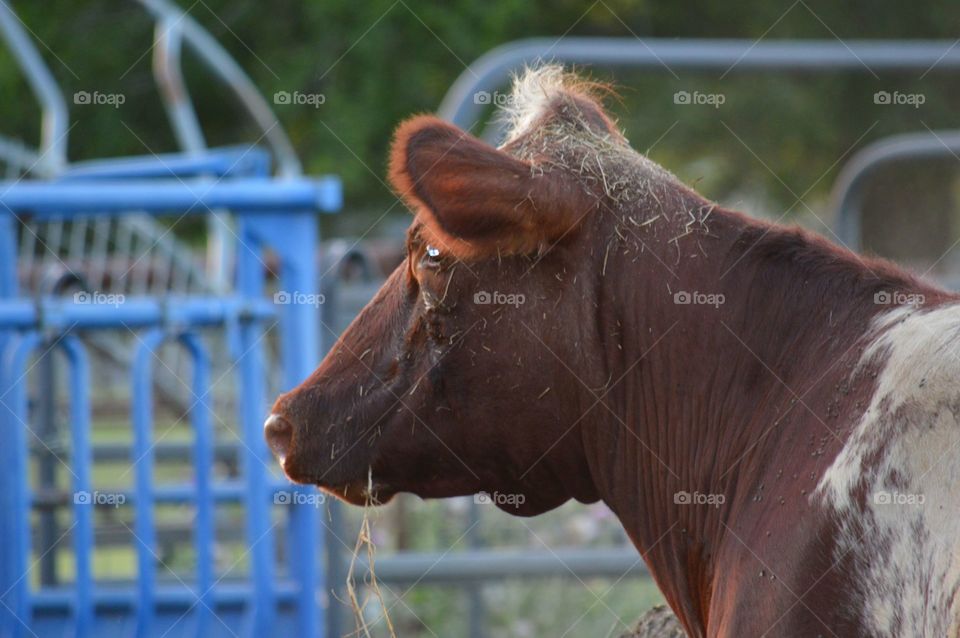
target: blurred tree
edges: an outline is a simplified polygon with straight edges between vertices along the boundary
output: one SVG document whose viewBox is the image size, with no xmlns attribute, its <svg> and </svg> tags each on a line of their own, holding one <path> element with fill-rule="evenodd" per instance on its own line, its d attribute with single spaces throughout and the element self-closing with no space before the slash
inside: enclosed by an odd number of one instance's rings
<svg viewBox="0 0 960 638">
<path fill-rule="evenodd" d="M 326 1 L 186 0 L 180 3 L 230 51 L 268 97 L 279 91 L 324 94 L 323 104 L 276 105 L 276 113 L 292 137 L 310 173 L 335 172 L 343 177 L 349 207 L 376 209 L 376 216 L 396 201 L 382 181 L 387 148 L 394 125 L 410 114 L 434 109 L 464 66 L 497 44 L 521 37 L 575 35 L 740 38 L 955 38 L 958 14 L 950 0 L 929 0 L 920 11 L 908 5 L 850 0 L 842 3 L 745 0 L 734 5 L 697 0 L 679 3 L 662 0 L 552 0 L 451 1 L 440 3 L 418 0 Z M 619 83 L 623 99 L 612 106 L 637 148 L 653 147 L 650 154 L 711 197 L 750 209 L 756 202 L 774 217 L 812 214 L 850 151 L 889 133 L 950 126 L 954 119 L 960 81 L 935 69 L 928 74 L 837 73 L 828 75 L 786 75 L 735 70 L 729 74 L 656 71 L 643 73 L 594 69 L 592 74 Z M 136 2 L 49 0 L 41 3 L 14 1 L 20 16 L 43 44 L 41 50 L 68 95 L 79 90 L 123 93 L 127 99 L 119 109 L 71 106 L 70 154 L 73 159 L 174 150 L 174 142 L 153 85 L 150 64 L 152 25 Z M 187 55 L 188 82 L 211 145 L 257 139 L 257 133 L 229 103 L 227 94 Z M 8 53 L 0 56 L 0 90 L 3 96 L 3 133 L 35 142 L 40 116 Z M 676 105 L 672 97 L 677 90 L 723 93 L 726 102 L 721 107 Z M 923 93 L 927 101 L 919 108 L 873 104 L 877 90 Z"/>
</svg>

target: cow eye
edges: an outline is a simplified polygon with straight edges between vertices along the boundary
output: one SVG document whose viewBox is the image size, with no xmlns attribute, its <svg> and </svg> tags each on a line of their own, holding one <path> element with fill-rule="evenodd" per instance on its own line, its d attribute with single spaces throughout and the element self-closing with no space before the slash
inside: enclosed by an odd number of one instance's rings
<svg viewBox="0 0 960 638">
<path fill-rule="evenodd" d="M 439 267 L 441 262 L 441 254 L 440 250 L 432 246 L 428 245 L 427 246 L 421 262 L 421 265 L 429 267 Z"/>
</svg>

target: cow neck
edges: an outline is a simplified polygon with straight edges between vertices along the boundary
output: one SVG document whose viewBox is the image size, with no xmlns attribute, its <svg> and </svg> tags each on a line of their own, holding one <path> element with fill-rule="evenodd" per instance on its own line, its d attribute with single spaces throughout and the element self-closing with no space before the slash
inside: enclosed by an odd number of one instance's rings
<svg viewBox="0 0 960 638">
<path fill-rule="evenodd" d="M 614 249 L 605 251 L 606 270 L 618 276 L 601 276 L 597 323 L 612 381 L 602 401 L 609 408 L 583 428 L 584 444 L 593 479 L 603 499 L 619 517 L 667 597 L 695 633 L 709 606 L 716 557 L 730 530 L 730 513 L 752 498 L 763 475 L 796 451 L 779 444 L 785 432 L 763 437 L 764 430 L 793 408 L 811 370 L 828 371 L 821 383 L 837 383 L 847 370 L 830 364 L 868 331 L 871 320 L 881 311 L 871 298 L 881 283 L 864 284 L 864 265 L 854 256 L 807 235 L 757 222 L 737 213 L 713 209 L 708 226 L 682 237 L 688 215 L 678 215 L 676 223 L 649 235 L 641 244 L 612 240 Z M 899 289 L 915 289 L 918 283 L 884 265 L 878 278 Z M 782 427 L 801 427 L 803 419 L 794 419 Z M 686 211 L 707 205 L 686 201 Z M 791 245 L 797 256 L 783 255 Z M 784 249 L 770 250 L 780 240 Z"/>
</svg>

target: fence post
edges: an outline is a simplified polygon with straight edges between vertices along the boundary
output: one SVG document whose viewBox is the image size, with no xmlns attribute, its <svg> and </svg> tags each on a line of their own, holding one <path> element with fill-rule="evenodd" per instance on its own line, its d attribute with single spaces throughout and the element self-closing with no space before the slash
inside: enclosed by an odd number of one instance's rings
<svg viewBox="0 0 960 638">
<path fill-rule="evenodd" d="M 291 212 L 287 213 L 266 213 L 249 216 L 242 221 L 247 232 L 241 235 L 241 242 L 248 237 L 258 245 L 271 248 L 280 259 L 279 290 L 286 293 L 285 302 L 279 308 L 279 315 L 282 362 L 282 389 L 286 391 L 297 385 L 310 374 L 318 362 L 321 336 L 319 331 L 320 289 L 316 267 L 318 236 L 316 220 L 313 212 Z M 298 584 L 298 621 L 300 636 L 320 636 L 323 625 L 323 612 L 317 604 L 317 589 L 323 579 L 318 576 L 323 568 L 318 557 L 323 555 L 324 537 L 318 533 L 318 508 L 307 502 L 290 504 L 288 569 Z M 249 290 L 243 290 L 244 294 L 263 294 L 263 278 L 258 282 L 248 281 Z M 295 491 L 308 492 L 313 488 L 297 487 Z M 238 253 L 251 251 L 245 246 L 238 249 Z M 257 445 L 263 447 L 263 437 L 259 436 Z M 266 417 L 264 409 L 257 416 Z"/>
<path fill-rule="evenodd" d="M 14 214 L 5 211 L 0 211 L 0 300 L 11 299 L 17 294 L 17 250 L 16 226 Z M 15 424 L 11 410 L 7 403 L 10 399 L 6 394 L 9 388 L 8 381 L 14 378 L 12 370 L 7 369 L 8 358 L 7 350 L 11 340 L 12 331 L 4 330 L 0 325 L 0 399 L 0 459 L 6 468 L 13 451 L 10 444 Z M 10 482 L 4 481 L 0 485 L 0 527 L 0 537 L 6 539 L 11 537 L 12 509 Z M 9 543 L 3 543 L 0 547 L 0 591 L 7 592 L 15 577 L 12 573 L 15 548 Z M 0 633 L 6 635 L 12 633 L 15 620 L 10 611 L 0 604 Z M 6 602 L 6 596 L 0 595 L 0 601 Z"/>
</svg>

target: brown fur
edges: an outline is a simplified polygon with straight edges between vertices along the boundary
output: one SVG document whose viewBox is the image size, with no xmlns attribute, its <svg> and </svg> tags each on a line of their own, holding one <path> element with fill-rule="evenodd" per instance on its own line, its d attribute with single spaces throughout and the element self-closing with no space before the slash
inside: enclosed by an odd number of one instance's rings
<svg viewBox="0 0 960 638">
<path fill-rule="evenodd" d="M 419 116 L 408 121 L 398 128 L 391 153 L 389 176 L 391 182 L 423 224 L 422 233 L 428 242 L 461 259 L 477 258 L 490 254 L 518 254 L 535 252 L 569 233 L 597 204 L 598 198 L 560 172 L 547 170 L 497 150 L 432 116 Z M 541 208 L 546 201 L 554 206 L 550 211 Z"/>
<path fill-rule="evenodd" d="M 408 256 L 309 379 L 277 400 L 273 411 L 294 425 L 284 467 L 291 479 L 316 484 L 352 502 L 388 499 L 399 490 L 439 498 L 485 491 L 524 495 L 522 506 L 500 505 L 513 514 L 534 515 L 573 499 L 606 502 L 620 519 L 689 636 L 761 636 L 860 635 L 843 565 L 832 562 L 838 522 L 810 495 L 869 401 L 874 382 L 869 369 L 854 372 L 873 318 L 889 308 L 873 303 L 878 291 L 919 292 L 930 307 L 956 300 L 883 261 L 861 258 L 805 231 L 760 222 L 706 201 L 627 148 L 598 104 L 575 92 L 556 96 L 534 126 L 498 150 L 434 118 L 420 117 L 400 126 L 391 156 L 390 181 L 416 213 L 408 241 Z M 680 491 L 724 495 L 722 507 L 677 504 Z M 674 303 L 677 291 L 723 295 L 725 302 L 716 306 Z M 525 295 L 516 306 L 476 303 L 476 294 L 494 292 Z M 426 243 L 442 248 L 439 259 L 426 254 Z M 370 471 L 373 493 L 363 491 Z"/>
</svg>

